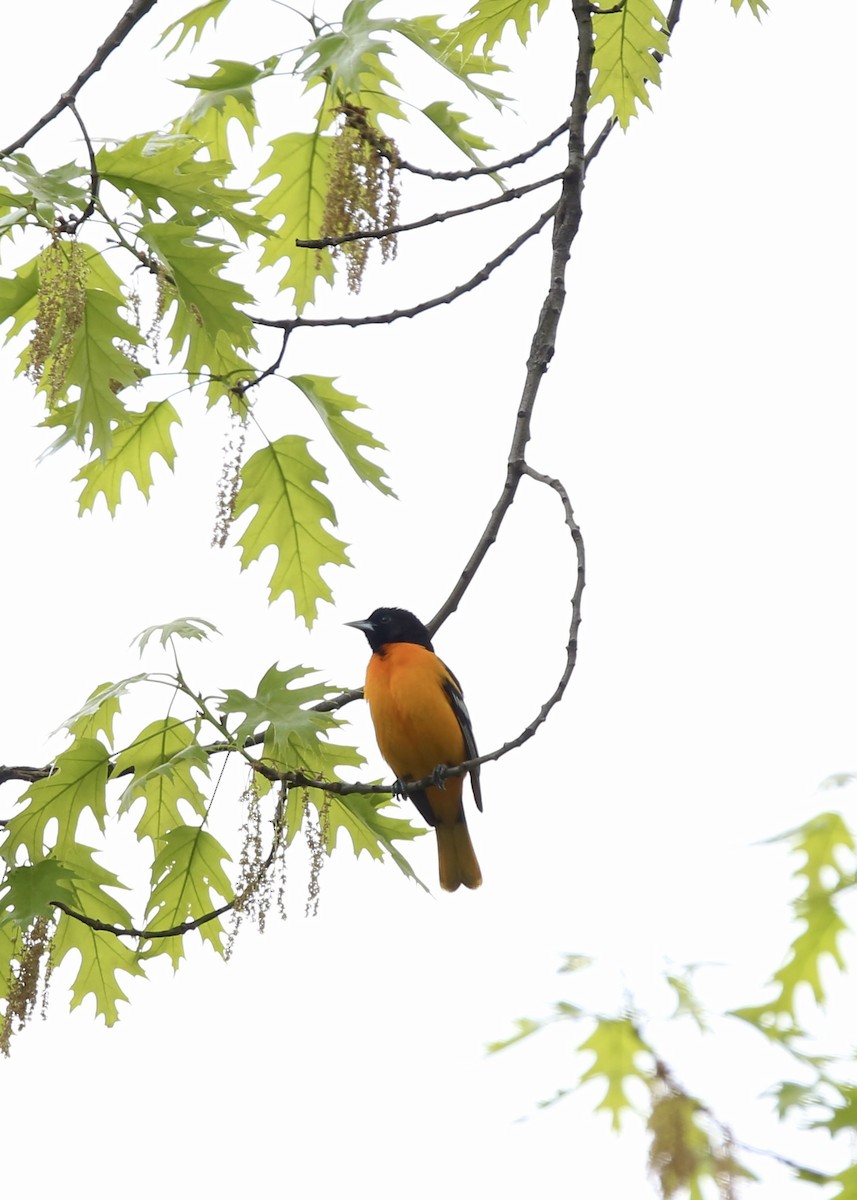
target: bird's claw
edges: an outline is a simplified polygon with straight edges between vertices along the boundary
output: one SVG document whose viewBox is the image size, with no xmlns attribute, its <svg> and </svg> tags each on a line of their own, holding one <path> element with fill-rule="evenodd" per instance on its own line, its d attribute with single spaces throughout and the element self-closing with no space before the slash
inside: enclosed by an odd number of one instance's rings
<svg viewBox="0 0 857 1200">
<path fill-rule="evenodd" d="M 446 764 L 440 764 L 435 767 L 431 777 L 433 785 L 440 790 L 445 790 L 446 784 Z"/>
</svg>

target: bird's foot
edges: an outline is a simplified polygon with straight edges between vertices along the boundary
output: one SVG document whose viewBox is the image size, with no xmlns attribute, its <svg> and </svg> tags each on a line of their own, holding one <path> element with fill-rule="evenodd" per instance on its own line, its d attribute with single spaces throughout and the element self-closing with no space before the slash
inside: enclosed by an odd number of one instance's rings
<svg viewBox="0 0 857 1200">
<path fill-rule="evenodd" d="M 445 790 L 446 784 L 446 772 L 447 768 L 446 764 L 438 764 L 433 771 L 431 776 L 433 785 L 440 790 Z"/>
</svg>

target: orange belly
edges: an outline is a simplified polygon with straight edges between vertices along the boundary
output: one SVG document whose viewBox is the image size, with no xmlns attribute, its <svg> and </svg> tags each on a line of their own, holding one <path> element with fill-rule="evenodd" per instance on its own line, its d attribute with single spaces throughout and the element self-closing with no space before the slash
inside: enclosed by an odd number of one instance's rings
<svg viewBox="0 0 857 1200">
<path fill-rule="evenodd" d="M 365 691 L 381 753 L 400 780 L 415 780 L 429 776 L 438 765 L 456 765 L 466 759 L 465 741 L 457 717 L 444 690 L 444 683 L 449 677 L 443 663 L 430 651 L 412 643 L 394 643 L 373 654 L 367 672 Z M 460 819 L 462 778 L 447 779 L 445 789 L 429 788 L 427 794 L 432 810 L 443 824 L 452 824 Z"/>
</svg>

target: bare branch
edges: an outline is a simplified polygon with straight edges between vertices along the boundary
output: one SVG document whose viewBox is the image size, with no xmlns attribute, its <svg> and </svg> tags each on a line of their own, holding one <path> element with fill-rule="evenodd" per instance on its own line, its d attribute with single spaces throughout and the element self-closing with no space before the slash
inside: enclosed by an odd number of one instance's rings
<svg viewBox="0 0 857 1200">
<path fill-rule="evenodd" d="M 72 84 L 61 96 L 54 106 L 24 134 L 0 152 L 2 156 L 10 155 L 25 145 L 39 132 L 49 124 L 65 109 L 72 105 L 81 89 L 90 78 L 99 71 L 109 57 L 122 43 L 134 27 L 156 4 L 158 0 L 134 0 L 119 22 L 98 49 L 93 59 Z"/>
<path fill-rule="evenodd" d="M 565 299 L 565 272 L 572 243 L 580 226 L 585 165 L 585 128 L 593 50 L 592 27 L 589 5 L 582 0 L 574 0 L 573 7 L 579 31 L 578 57 L 569 129 L 568 159 L 561 196 L 554 219 L 553 246 L 548 289 L 537 323 L 527 364 L 527 371 L 508 456 L 506 480 L 482 535 L 448 598 L 428 624 L 432 635 L 457 607 L 490 547 L 496 540 L 501 524 L 514 499 L 520 479 L 525 470 L 525 449 L 530 437 L 532 415 L 540 384 L 555 351 L 558 325 Z"/>
<path fill-rule="evenodd" d="M 337 236 L 314 239 L 296 239 L 295 245 L 301 248 L 320 249 L 360 240 L 378 239 L 442 223 L 453 218 L 478 212 L 521 197 L 533 191 L 559 181 L 563 178 L 563 173 L 558 173 L 535 182 L 512 189 L 486 200 L 463 208 L 436 213 L 411 223 L 395 225 L 371 231 L 356 231 Z"/>
<path fill-rule="evenodd" d="M 474 289 L 489 278 L 493 271 L 514 254 L 528 240 L 540 232 L 553 216 L 558 206 L 554 205 L 544 213 L 525 231 L 467 282 L 454 288 L 450 292 L 406 309 L 363 317 L 309 318 L 299 317 L 274 320 L 260 317 L 253 317 L 254 323 L 266 327 L 288 330 L 300 328 L 323 327 L 358 327 L 366 325 L 389 324 L 401 318 L 411 318 L 441 305 L 450 303 L 460 296 Z"/>
<path fill-rule="evenodd" d="M 466 170 L 442 172 L 416 166 L 404 160 L 396 160 L 396 166 L 403 170 L 438 181 L 455 181 L 466 180 L 483 175 L 491 175 L 524 162 L 554 142 L 568 128 L 568 122 L 564 121 L 560 126 L 528 150 L 495 165 L 474 167 Z M 391 157 L 378 147 L 384 157 Z"/>
<path fill-rule="evenodd" d="M 57 224 L 60 232 L 73 235 L 93 214 L 97 203 L 100 180 L 93 146 L 87 129 L 73 100 L 69 100 L 67 106 L 73 115 L 79 126 L 87 149 L 90 163 L 90 194 L 88 202 L 82 213 L 76 218 L 62 220 Z"/>
</svg>

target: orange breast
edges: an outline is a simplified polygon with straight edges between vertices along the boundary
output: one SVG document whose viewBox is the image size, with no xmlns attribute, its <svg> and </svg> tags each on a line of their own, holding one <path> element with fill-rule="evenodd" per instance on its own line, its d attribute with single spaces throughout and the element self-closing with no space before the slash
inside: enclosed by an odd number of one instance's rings
<svg viewBox="0 0 857 1200">
<path fill-rule="evenodd" d="M 400 779 L 418 779 L 429 776 L 438 764 L 456 765 L 466 759 L 464 738 L 455 713 L 444 690 L 444 683 L 449 677 L 443 663 L 428 649 L 409 643 L 393 643 L 372 655 L 367 672 L 365 692 L 382 755 Z M 460 796 L 460 780 L 449 779 L 447 789 Z"/>
</svg>

